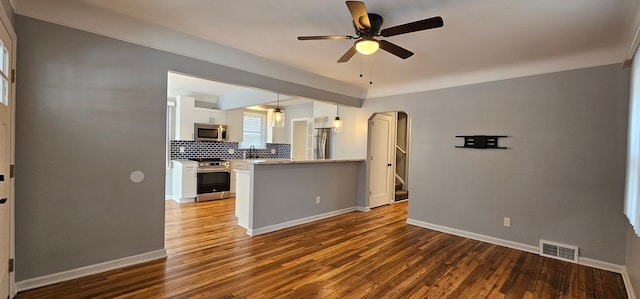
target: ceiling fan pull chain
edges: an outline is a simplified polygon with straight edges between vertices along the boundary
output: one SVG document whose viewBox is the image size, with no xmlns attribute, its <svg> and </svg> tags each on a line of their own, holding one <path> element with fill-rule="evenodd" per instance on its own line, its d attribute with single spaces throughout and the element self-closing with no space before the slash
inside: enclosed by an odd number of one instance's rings
<svg viewBox="0 0 640 299">
<path fill-rule="evenodd" d="M 373 77 L 373 72 L 374 64 L 373 62 L 374 60 L 372 56 L 370 60 L 371 61 L 370 66 L 370 80 L 369 84 L 372 85 Z"/>
<path fill-rule="evenodd" d="M 361 64 L 360 73 L 360 78 L 364 77 L 363 76 L 363 59 L 364 61 L 363 55 L 360 55 L 361 59 L 361 63 L 359 64 Z"/>
</svg>

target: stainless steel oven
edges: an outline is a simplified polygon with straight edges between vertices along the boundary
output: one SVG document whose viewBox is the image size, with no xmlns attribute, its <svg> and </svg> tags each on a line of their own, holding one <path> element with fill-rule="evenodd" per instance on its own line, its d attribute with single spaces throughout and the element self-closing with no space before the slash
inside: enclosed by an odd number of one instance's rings
<svg viewBox="0 0 640 299">
<path fill-rule="evenodd" d="M 193 159 L 198 162 L 197 177 L 197 192 L 196 201 L 204 201 L 228 198 L 231 196 L 230 191 L 230 185 L 231 181 L 229 163 L 218 159 Z"/>
</svg>

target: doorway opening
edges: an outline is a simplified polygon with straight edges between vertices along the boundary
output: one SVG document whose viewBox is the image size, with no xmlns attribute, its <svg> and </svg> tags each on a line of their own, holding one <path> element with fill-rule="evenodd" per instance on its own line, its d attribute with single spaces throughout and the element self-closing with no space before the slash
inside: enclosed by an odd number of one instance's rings
<svg viewBox="0 0 640 299">
<path fill-rule="evenodd" d="M 369 129 L 368 148 L 368 171 L 369 209 L 393 203 L 407 201 L 409 200 L 409 193 L 410 119 L 406 113 L 402 111 L 375 113 L 369 118 L 368 125 Z"/>
<path fill-rule="evenodd" d="M 292 119 L 291 134 L 291 160 L 308 160 L 313 158 L 313 119 L 309 118 L 303 118 L 301 119 Z"/>
</svg>

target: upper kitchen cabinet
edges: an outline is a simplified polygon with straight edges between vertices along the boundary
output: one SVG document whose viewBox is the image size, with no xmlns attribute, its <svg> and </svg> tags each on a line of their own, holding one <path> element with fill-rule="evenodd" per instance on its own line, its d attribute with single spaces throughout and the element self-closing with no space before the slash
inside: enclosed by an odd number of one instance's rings
<svg viewBox="0 0 640 299">
<path fill-rule="evenodd" d="M 175 100 L 176 104 L 175 139 L 178 140 L 194 140 L 195 107 L 195 98 L 187 96 L 177 96 Z"/>
<path fill-rule="evenodd" d="M 243 117 L 244 108 L 236 109 L 226 111 L 227 129 L 227 137 L 229 142 L 243 142 L 243 138 L 244 122 Z"/>
<path fill-rule="evenodd" d="M 196 107 L 196 102 L 194 97 L 184 96 L 179 96 L 175 98 L 176 105 L 175 112 L 176 117 L 175 122 L 175 140 L 194 140 L 194 123 L 203 123 L 221 125 L 227 125 L 227 133 L 228 141 L 233 142 L 241 142 L 243 138 L 243 113 L 244 109 L 237 109 L 226 111 L 208 108 Z"/>
<path fill-rule="evenodd" d="M 227 116 L 225 111 L 207 108 L 195 107 L 194 119 L 195 123 L 200 123 L 220 125 L 227 125 Z"/>
</svg>

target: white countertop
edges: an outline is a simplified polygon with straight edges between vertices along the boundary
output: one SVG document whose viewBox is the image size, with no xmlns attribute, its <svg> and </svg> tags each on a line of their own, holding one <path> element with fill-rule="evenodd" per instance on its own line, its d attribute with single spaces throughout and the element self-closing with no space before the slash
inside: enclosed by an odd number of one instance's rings
<svg viewBox="0 0 640 299">
<path fill-rule="evenodd" d="M 182 159 L 178 160 L 173 160 L 171 161 L 185 164 L 189 163 L 196 164 L 197 164 L 197 162 L 192 160 L 185 159 Z"/>
<path fill-rule="evenodd" d="M 352 162 L 362 162 L 366 160 L 362 159 L 331 159 L 309 160 L 301 160 L 279 159 L 246 159 L 247 163 L 263 165 L 278 164 L 300 164 L 323 163 L 331 163 Z"/>
</svg>

